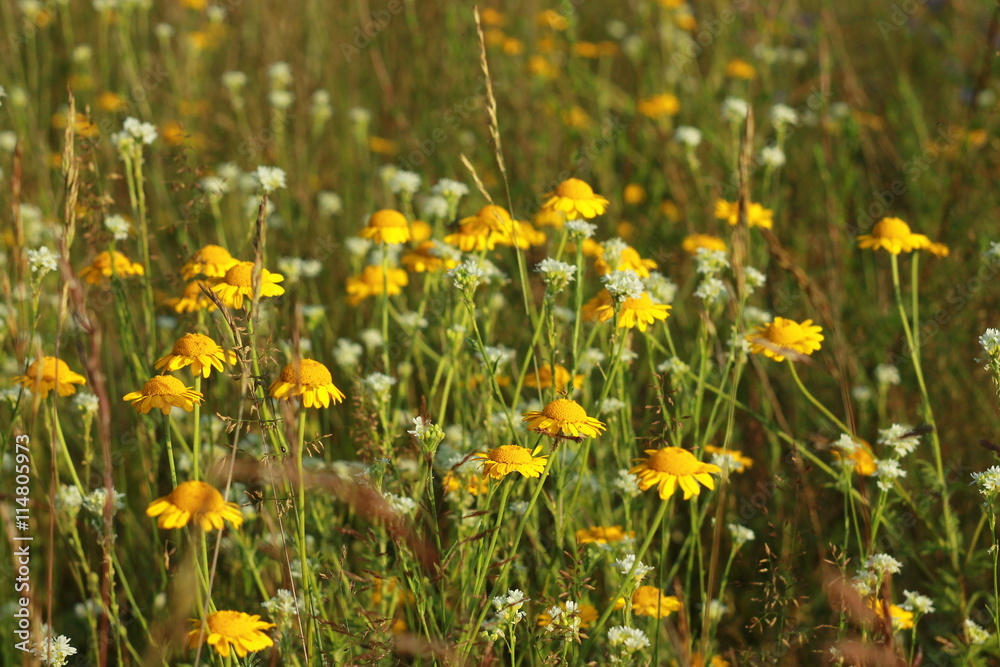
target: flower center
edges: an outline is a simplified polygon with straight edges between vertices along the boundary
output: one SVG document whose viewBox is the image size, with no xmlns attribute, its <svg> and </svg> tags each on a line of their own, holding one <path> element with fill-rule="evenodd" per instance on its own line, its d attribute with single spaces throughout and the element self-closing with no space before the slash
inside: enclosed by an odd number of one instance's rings
<svg viewBox="0 0 1000 667">
<path fill-rule="evenodd" d="M 183 382 L 172 376 L 164 375 L 160 375 L 152 378 L 145 383 L 142 390 L 143 395 L 148 396 L 176 395 L 184 393 L 186 389 Z"/>
<path fill-rule="evenodd" d="M 254 264 L 251 262 L 241 262 L 228 270 L 224 278 L 224 282 L 232 286 L 246 288 L 252 288 L 252 276 Z"/>
<path fill-rule="evenodd" d="M 329 370 L 322 363 L 309 359 L 302 359 L 297 363 L 288 364 L 281 372 L 280 380 L 292 384 L 299 384 L 311 386 L 324 386 L 332 383 L 332 376 Z"/>
<path fill-rule="evenodd" d="M 247 625 L 240 612 L 230 611 L 220 611 L 209 616 L 208 621 L 208 626 L 212 633 L 217 633 L 228 639 L 231 639 L 243 636 L 252 631 Z"/>
<path fill-rule="evenodd" d="M 686 450 L 675 447 L 667 447 L 656 452 L 650 456 L 646 464 L 649 469 L 676 476 L 690 475 L 695 474 L 701 465 L 695 456 Z"/>
<path fill-rule="evenodd" d="M 193 514 L 212 509 L 221 497 L 218 491 L 213 487 L 203 482 L 197 481 L 187 481 L 178 485 L 170 495 L 170 502 L 179 509 Z"/>
<path fill-rule="evenodd" d="M 70 371 L 67 365 L 61 360 L 54 357 L 44 357 L 40 365 L 41 375 L 41 380 L 54 381 L 58 370 L 59 377 L 65 379 Z M 35 362 L 29 367 L 27 375 L 33 379 L 38 380 L 39 363 Z"/>
<path fill-rule="evenodd" d="M 232 260 L 232 256 L 227 249 L 217 245 L 210 244 L 203 247 L 197 254 L 197 259 L 201 262 L 209 264 L 223 264 Z"/>
<path fill-rule="evenodd" d="M 579 179 L 571 178 L 562 182 L 557 189 L 557 194 L 562 197 L 579 200 L 593 197 L 594 193 L 591 187 L 585 182 Z"/>
<path fill-rule="evenodd" d="M 587 417 L 586 411 L 578 404 L 574 401 L 567 399 L 558 399 L 546 405 L 542 412 L 547 417 L 557 420 L 569 422 L 577 422 L 584 421 Z"/>
<path fill-rule="evenodd" d="M 898 218 L 884 218 L 876 224 L 872 235 L 879 238 L 896 239 L 905 239 L 911 235 L 911 230 L 907 223 Z"/>
<path fill-rule="evenodd" d="M 378 210 L 371 216 L 368 223 L 370 227 L 381 228 L 393 228 L 408 227 L 407 219 L 402 214 L 397 211 L 389 209 Z"/>
<path fill-rule="evenodd" d="M 790 348 L 801 340 L 803 335 L 801 326 L 796 322 L 782 318 L 775 318 L 775 321 L 769 325 L 767 336 L 769 340 L 777 345 Z"/>
<path fill-rule="evenodd" d="M 210 354 L 218 347 L 211 338 L 201 334 L 195 333 L 189 333 L 177 340 L 171 352 L 175 355 L 188 356 L 193 357 Z"/>
<path fill-rule="evenodd" d="M 502 207 L 494 205 L 488 205 L 480 209 L 477 216 L 482 223 L 495 227 L 500 226 L 507 229 L 511 224 L 512 220 L 508 211 Z"/>
<path fill-rule="evenodd" d="M 494 461 L 499 463 L 516 464 L 528 464 L 531 460 L 531 452 L 526 448 L 516 445 L 504 445 L 492 450 L 489 454 L 489 458 Z"/>
</svg>

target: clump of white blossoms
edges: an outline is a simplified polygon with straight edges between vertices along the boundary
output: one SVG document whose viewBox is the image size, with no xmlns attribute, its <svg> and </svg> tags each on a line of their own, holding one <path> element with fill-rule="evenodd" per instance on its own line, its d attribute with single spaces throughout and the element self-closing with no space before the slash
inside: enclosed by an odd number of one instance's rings
<svg viewBox="0 0 1000 667">
<path fill-rule="evenodd" d="M 268 613 L 270 617 L 276 624 L 281 632 L 291 629 L 291 625 L 292 619 L 298 614 L 298 610 L 295 598 L 290 591 L 283 589 L 278 589 L 276 595 L 263 603 L 262 606 Z"/>
<path fill-rule="evenodd" d="M 581 242 L 582 240 L 593 237 L 597 230 L 597 225 L 579 219 L 566 222 L 565 227 L 569 234 L 571 240 L 575 243 Z"/>
<path fill-rule="evenodd" d="M 891 447 L 894 451 L 897 457 L 901 458 L 911 453 L 919 444 L 919 435 L 912 433 L 911 427 L 894 423 L 889 429 L 880 429 L 879 434 L 878 443 Z"/>
<path fill-rule="evenodd" d="M 155 126 L 150 123 L 142 122 L 130 116 L 123 123 L 122 131 L 113 134 L 111 138 L 112 142 L 123 156 L 131 157 L 133 153 L 141 150 L 141 145 L 150 145 L 155 141 L 158 135 Z"/>
<path fill-rule="evenodd" d="M 97 517 L 103 518 L 105 507 L 108 499 L 107 488 L 101 487 L 90 492 L 83 500 L 83 508 Z M 124 509 L 124 493 L 118 492 L 113 492 L 112 513 Z"/>
<path fill-rule="evenodd" d="M 694 127 L 690 126 L 678 126 L 675 131 L 674 136 L 676 141 L 690 150 L 695 148 L 702 142 L 702 135 L 701 131 Z"/>
<path fill-rule="evenodd" d="M 779 146 L 767 146 L 761 149 L 759 156 L 760 162 L 769 168 L 774 169 L 783 166 L 786 162 L 786 157 L 783 149 Z"/>
<path fill-rule="evenodd" d="M 32 273 L 38 273 L 40 278 L 50 271 L 53 272 L 58 269 L 58 255 L 46 246 L 42 246 L 36 249 L 28 249 L 27 254 L 28 262 Z"/>
<path fill-rule="evenodd" d="M 409 516 L 416 510 L 417 504 L 412 498 L 389 493 L 385 493 L 384 498 L 394 513 Z"/>
<path fill-rule="evenodd" d="M 744 276 L 747 293 L 749 295 L 766 284 L 766 275 L 755 267 L 746 267 L 744 270 Z"/>
<path fill-rule="evenodd" d="M 875 367 L 874 373 L 877 384 L 881 386 L 898 385 L 901 383 L 901 379 L 899 370 L 895 365 L 889 364 L 880 364 Z"/>
<path fill-rule="evenodd" d="M 467 296 L 472 294 L 486 275 L 486 272 L 475 259 L 466 259 L 457 266 L 449 270 L 446 274 L 453 280 L 455 287 L 464 292 Z"/>
<path fill-rule="evenodd" d="M 881 578 L 889 574 L 895 574 L 900 572 L 902 568 L 902 563 L 893 557 L 887 554 L 874 554 L 869 556 L 865 563 L 865 567 L 869 570 L 873 572 Z"/>
<path fill-rule="evenodd" d="M 999 395 L 1000 393 L 1000 330 L 993 328 L 988 328 L 979 338 L 979 342 L 985 354 L 985 358 L 979 360 L 985 362 L 984 368 L 991 373 Z"/>
<path fill-rule="evenodd" d="M 394 172 L 388 180 L 388 184 L 392 193 L 407 196 L 412 196 L 419 190 L 421 182 L 421 176 L 415 172 L 404 170 L 399 170 Z"/>
<path fill-rule="evenodd" d="M 737 549 L 752 541 L 755 539 L 755 535 L 754 531 L 742 525 L 732 523 L 727 526 L 734 544 Z"/>
<path fill-rule="evenodd" d="M 991 633 L 986 630 L 970 619 L 964 621 L 965 634 L 968 640 L 971 644 L 980 645 L 985 644 L 991 638 Z"/>
<path fill-rule="evenodd" d="M 648 566 L 637 560 L 635 554 L 628 554 L 622 558 L 616 559 L 614 566 L 621 572 L 623 576 L 628 576 L 631 571 L 632 583 L 638 584 L 644 577 L 655 568 Z"/>
<path fill-rule="evenodd" d="M 84 499 L 81 492 L 77 486 L 62 484 L 57 492 L 55 505 L 58 510 L 66 513 L 71 517 L 75 517 L 79 511 L 83 504 Z"/>
<path fill-rule="evenodd" d="M 541 274 L 547 287 L 547 291 L 553 295 L 557 294 L 564 290 L 575 278 L 577 267 L 561 261 L 550 258 L 546 258 L 536 265 L 536 271 Z"/>
<path fill-rule="evenodd" d="M 678 287 L 673 281 L 656 271 L 651 271 L 649 275 L 643 280 L 646 290 L 656 302 L 663 304 L 670 304 L 674 301 Z"/>
<path fill-rule="evenodd" d="M 463 183 L 452 179 L 442 178 L 432 188 L 432 193 L 447 198 L 460 198 L 468 194 L 469 188 Z"/>
<path fill-rule="evenodd" d="M 729 268 L 730 264 L 725 252 L 718 250 L 714 250 L 707 248 L 698 248 L 695 254 L 696 268 L 697 273 L 707 276 L 714 276 L 726 269 Z"/>
<path fill-rule="evenodd" d="M 334 359 L 338 366 L 345 370 L 350 370 L 357 366 L 363 351 L 362 345 L 346 338 L 339 338 L 333 349 L 333 353 Z"/>
<path fill-rule="evenodd" d="M 604 275 L 601 279 L 611 296 L 617 300 L 622 301 L 627 298 L 632 298 L 636 299 L 640 298 L 645 290 L 645 286 L 637 274 L 631 270 L 616 271 Z"/>
<path fill-rule="evenodd" d="M 506 632 L 510 630 L 525 618 L 526 614 L 523 610 L 523 605 L 527 600 L 520 589 L 508 589 L 507 594 L 494 597 L 490 600 L 494 608 L 494 616 L 483 625 L 483 632 L 492 642 L 506 637 Z"/>
<path fill-rule="evenodd" d="M 448 201 L 445 197 L 438 195 L 433 195 L 424 199 L 420 207 L 422 216 L 426 219 L 434 220 L 439 218 L 444 219 L 449 216 L 450 205 Z"/>
<path fill-rule="evenodd" d="M 550 617 L 549 623 L 545 625 L 545 632 L 563 635 L 566 641 L 575 640 L 578 636 L 581 625 L 580 608 L 579 604 L 573 601 L 568 600 L 559 605 L 554 605 L 548 608 L 545 613 Z"/>
<path fill-rule="evenodd" d="M 92 393 L 86 392 L 79 392 L 73 396 L 72 403 L 76 406 L 78 410 L 86 415 L 95 415 L 99 408 L 99 400 L 97 396 Z"/>
<path fill-rule="evenodd" d="M 608 646 L 612 649 L 611 660 L 612 664 L 632 663 L 630 656 L 649 647 L 650 641 L 644 632 L 638 629 L 626 626 L 614 626 L 608 630 Z"/>
<path fill-rule="evenodd" d="M 259 188 L 265 193 L 270 193 L 278 189 L 286 188 L 286 174 L 281 168 L 270 166 L 258 166 L 254 174 L 255 181 Z"/>
<path fill-rule="evenodd" d="M 112 233 L 115 240 L 120 241 L 127 239 L 132 228 L 131 223 L 122 216 L 118 214 L 113 214 L 106 217 L 104 221 L 105 228 Z"/>
<path fill-rule="evenodd" d="M 915 614 L 929 614 L 935 611 L 933 600 L 929 597 L 905 589 L 903 593 L 905 600 L 901 606 L 902 608 Z"/>
<path fill-rule="evenodd" d="M 317 208 L 320 214 L 325 217 L 331 217 L 342 212 L 343 208 L 343 201 L 339 194 L 329 191 L 322 191 L 317 194 Z"/>
<path fill-rule="evenodd" d="M 799 116 L 795 109 L 785 104 L 780 103 L 773 106 L 770 112 L 770 120 L 774 128 L 780 132 L 790 126 L 796 126 L 799 122 Z"/>
<path fill-rule="evenodd" d="M 365 377 L 362 381 L 363 385 L 372 393 L 375 398 L 381 400 L 386 398 L 392 386 L 397 383 L 396 378 L 378 372 L 374 372 Z"/>
<path fill-rule="evenodd" d="M 690 366 L 678 357 L 671 357 L 658 365 L 655 370 L 660 373 L 667 373 L 676 378 L 680 378 L 690 372 Z"/>
<path fill-rule="evenodd" d="M 728 291 L 724 283 L 717 276 L 711 275 L 705 277 L 699 284 L 693 294 L 697 297 L 701 298 L 706 306 L 710 306 L 723 300 L 728 296 Z"/>
<path fill-rule="evenodd" d="M 724 120 L 731 123 L 740 123 L 745 120 L 749 112 L 749 105 L 747 101 L 743 99 L 731 96 L 727 96 L 724 100 L 721 106 L 721 114 Z"/>
<path fill-rule="evenodd" d="M 982 472 L 975 472 L 971 474 L 973 481 L 972 483 L 978 486 L 980 493 L 988 500 L 992 500 L 1000 490 L 1000 465 L 995 465 Z"/>
<path fill-rule="evenodd" d="M 43 638 L 31 651 L 41 662 L 56 667 L 61 667 L 67 664 L 69 658 L 77 653 L 77 649 L 70 645 L 70 639 L 63 635 Z"/>
<path fill-rule="evenodd" d="M 886 492 L 893 488 L 896 480 L 906 476 L 906 471 L 901 469 L 898 460 L 890 459 L 882 459 L 877 461 L 874 475 L 878 480 L 877 485 L 880 490 Z"/>
</svg>

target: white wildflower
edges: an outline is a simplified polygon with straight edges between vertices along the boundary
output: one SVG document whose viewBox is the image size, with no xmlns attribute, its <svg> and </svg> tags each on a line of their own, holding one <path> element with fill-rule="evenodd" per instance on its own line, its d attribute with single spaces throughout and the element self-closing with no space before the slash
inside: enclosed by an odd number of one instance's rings
<svg viewBox="0 0 1000 667">
<path fill-rule="evenodd" d="M 907 473 L 900 466 L 898 460 L 892 459 L 883 459 L 877 461 L 874 475 L 878 480 L 877 484 L 880 490 L 885 491 L 891 490 L 894 486 L 895 480 L 905 477 Z"/>
<path fill-rule="evenodd" d="M 674 135 L 675 140 L 689 149 L 694 149 L 702 142 L 702 135 L 701 131 L 694 127 L 690 126 L 680 126 L 676 128 Z"/>
<path fill-rule="evenodd" d="M 254 174 L 255 179 L 257 184 L 264 193 L 270 193 L 278 189 L 286 188 L 286 176 L 285 171 L 277 167 L 269 166 L 258 166 Z"/>
<path fill-rule="evenodd" d="M 625 298 L 631 298 L 635 299 L 640 298 L 645 290 L 645 287 L 641 280 L 635 272 L 631 270 L 619 271 L 615 270 L 601 277 L 601 279 L 611 296 L 622 302 Z"/>
</svg>

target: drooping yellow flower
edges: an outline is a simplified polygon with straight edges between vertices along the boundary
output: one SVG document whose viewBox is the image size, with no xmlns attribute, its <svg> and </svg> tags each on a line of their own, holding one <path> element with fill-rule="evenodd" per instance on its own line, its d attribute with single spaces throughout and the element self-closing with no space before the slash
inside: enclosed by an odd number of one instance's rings
<svg viewBox="0 0 1000 667">
<path fill-rule="evenodd" d="M 746 212 L 748 227 L 758 227 L 769 229 L 773 228 L 773 211 L 765 208 L 758 203 L 748 202 Z M 719 198 L 715 205 L 715 218 L 726 220 L 728 224 L 735 226 L 739 221 L 739 202 L 728 202 Z"/>
<path fill-rule="evenodd" d="M 514 444 L 510 445 L 503 445 L 485 452 L 477 452 L 472 459 L 481 461 L 483 479 L 489 478 L 500 479 L 510 473 L 517 472 L 526 477 L 539 477 L 544 469 L 546 464 L 547 456 L 536 456 L 541 450 L 541 445 L 532 450 Z"/>
<path fill-rule="evenodd" d="M 185 386 L 183 382 L 173 376 L 165 375 L 158 375 L 147 381 L 140 390 L 125 395 L 122 400 L 131 402 L 133 407 L 141 414 L 147 414 L 152 408 L 159 408 L 164 415 L 168 415 L 173 407 L 180 407 L 188 412 L 192 411 L 195 403 L 201 403 L 204 398 L 203 394 Z"/>
<path fill-rule="evenodd" d="M 534 372 L 529 373 L 525 376 L 524 383 L 525 387 L 546 389 L 553 386 L 552 367 L 549 363 L 540 368 L 537 374 Z M 557 392 L 563 392 L 569 383 L 570 379 L 570 372 L 563 365 L 555 364 L 555 387 Z M 573 388 L 578 389 L 582 388 L 584 377 L 582 374 L 578 374 L 573 377 Z"/>
<path fill-rule="evenodd" d="M 732 461 L 729 466 L 730 470 L 741 473 L 752 467 L 754 462 L 751 458 L 744 456 L 741 451 L 727 448 L 723 448 L 712 445 L 704 445 L 704 451 L 708 454 L 716 454 L 727 457 Z"/>
<path fill-rule="evenodd" d="M 196 280 L 187 284 L 184 289 L 181 296 L 166 299 L 163 303 L 179 314 L 195 312 L 206 309 L 210 312 L 216 310 L 217 306 L 209 297 L 205 295 L 201 288 L 201 282 Z"/>
<path fill-rule="evenodd" d="M 243 521 L 243 516 L 237 504 L 225 501 L 221 493 L 212 485 L 199 481 L 188 481 L 180 484 L 169 494 L 153 501 L 146 510 L 147 517 L 159 517 L 157 523 L 160 528 L 169 529 L 182 528 L 192 521 L 197 523 L 204 531 L 221 530 L 226 520 L 232 523 L 235 528 L 239 528 Z"/>
<path fill-rule="evenodd" d="M 617 255 L 614 266 L 610 265 L 608 254 L 602 245 L 600 255 L 595 261 L 594 267 L 598 275 L 604 275 L 612 271 L 632 270 L 640 277 L 649 277 L 651 269 L 655 269 L 659 266 L 656 261 L 651 259 L 642 259 L 639 253 L 632 246 L 625 246 Z"/>
<path fill-rule="evenodd" d="M 682 242 L 682 247 L 684 251 L 694 256 L 699 248 L 704 248 L 717 251 L 727 252 L 727 246 L 724 240 L 718 237 L 712 235 L 696 233 L 686 236 Z"/>
<path fill-rule="evenodd" d="M 530 224 L 514 220 L 505 208 L 494 205 L 488 205 L 481 208 L 475 215 L 464 218 L 460 221 L 458 230 L 446 236 L 444 241 L 459 248 L 465 252 L 491 250 L 497 245 L 516 246 L 525 249 L 533 245 L 539 245 L 545 242 L 545 235 L 533 228 Z"/>
<path fill-rule="evenodd" d="M 304 407 L 329 407 L 331 401 L 335 404 L 341 403 L 346 396 L 333 383 L 331 373 L 325 365 L 312 359 L 302 359 L 285 366 L 278 379 L 270 385 L 269 390 L 271 396 L 278 399 L 287 400 L 295 396 L 301 396 Z"/>
<path fill-rule="evenodd" d="M 543 209 L 538 210 L 534 217 L 534 224 L 539 227 L 551 227 L 557 229 L 561 229 L 564 227 L 566 220 L 565 214 L 559 211 L 552 209 Z"/>
<path fill-rule="evenodd" d="M 678 487 L 682 488 L 684 501 L 701 493 L 699 483 L 710 489 L 714 489 L 715 485 L 711 473 L 720 474 L 721 470 L 718 466 L 700 461 L 689 451 L 676 447 L 667 447 L 657 450 L 653 449 L 645 450 L 647 459 L 636 459 L 640 462 L 628 471 L 637 477 L 639 488 L 644 491 L 657 485 L 660 498 L 666 500 L 675 493 Z"/>
<path fill-rule="evenodd" d="M 680 601 L 674 596 L 667 596 L 658 588 L 654 586 L 640 586 L 632 596 L 632 609 L 635 614 L 641 616 L 650 616 L 656 618 L 665 618 L 682 608 Z"/>
<path fill-rule="evenodd" d="M 668 316 L 668 311 L 672 308 L 670 305 L 653 303 L 648 292 L 644 292 L 638 299 L 628 297 L 621 302 L 617 327 L 631 329 L 637 327 L 641 332 L 645 332 L 648 327 L 654 324 L 656 320 L 665 320 Z"/>
<path fill-rule="evenodd" d="M 372 240 L 377 243 L 393 245 L 404 243 L 410 240 L 411 234 L 409 224 L 405 216 L 396 210 L 388 209 L 383 209 L 377 211 L 370 216 L 366 227 L 361 230 L 360 235 L 364 238 Z"/>
<path fill-rule="evenodd" d="M 680 109 L 679 99 L 673 94 L 665 93 L 660 94 L 641 100 L 638 104 L 638 109 L 639 113 L 653 119 L 657 119 L 676 115 Z"/>
<path fill-rule="evenodd" d="M 76 390 L 74 386 L 86 384 L 86 380 L 83 376 L 73 372 L 65 362 L 56 357 L 45 356 L 31 363 L 23 376 L 15 376 L 12 381 L 37 394 L 46 399 L 51 391 L 55 387 L 59 396 L 68 396 L 74 394 Z"/>
<path fill-rule="evenodd" d="M 583 318 L 587 321 L 594 321 L 605 322 L 611 319 L 614 314 L 613 299 L 610 294 L 606 289 L 602 289 L 598 294 L 582 306 L 582 312 Z"/>
<path fill-rule="evenodd" d="M 385 287 L 389 296 L 401 294 L 401 288 L 408 284 L 409 279 L 406 270 L 395 268 L 389 268 L 384 281 L 382 267 L 378 265 L 369 265 L 364 268 L 359 276 L 348 278 L 346 289 L 348 296 L 348 303 L 355 306 L 367 298 L 382 294 Z"/>
<path fill-rule="evenodd" d="M 209 337 L 198 333 L 187 333 L 175 342 L 170 354 L 166 355 L 155 362 L 154 369 L 169 372 L 175 371 L 190 365 L 192 373 L 196 375 L 200 374 L 207 379 L 213 367 L 219 372 L 223 372 L 225 363 L 234 365 L 237 360 L 235 352 L 225 350 Z"/>
<path fill-rule="evenodd" d="M 228 270 L 240 262 L 232 257 L 228 250 L 218 245 L 208 244 L 199 249 L 182 268 L 182 275 L 189 280 L 198 275 L 202 275 L 212 278 L 223 278 Z"/>
<path fill-rule="evenodd" d="M 594 418 L 587 416 L 585 409 L 573 400 L 560 398 L 550 402 L 540 411 L 531 411 L 523 413 L 523 422 L 528 422 L 528 429 L 556 437 L 567 437 L 577 439 L 598 437 L 606 428 L 605 424 Z"/>
<path fill-rule="evenodd" d="M 744 60 L 736 58 L 729 61 L 726 66 L 725 71 L 728 77 L 737 79 L 752 80 L 756 78 L 757 74 L 756 69 L 749 63 Z"/>
<path fill-rule="evenodd" d="M 562 602 L 560 605 L 563 614 L 580 619 L 579 627 L 582 629 L 588 627 L 599 618 L 599 614 L 596 608 L 592 605 L 584 603 L 569 608 L 567 602 Z M 540 627 L 547 627 L 552 621 L 552 616 L 546 611 L 538 615 L 537 624 Z"/>
<path fill-rule="evenodd" d="M 549 195 L 549 199 L 543 204 L 543 209 L 554 210 L 563 212 L 568 220 L 593 218 L 604 213 L 609 203 L 607 199 L 594 193 L 590 185 L 579 179 L 571 178 L 564 181 Z"/>
<path fill-rule="evenodd" d="M 883 249 L 895 255 L 905 252 L 922 249 L 929 249 L 932 243 L 926 235 L 912 233 L 908 224 L 899 218 L 887 217 L 876 223 L 870 235 L 862 235 L 858 237 L 859 248 L 876 250 Z"/>
<path fill-rule="evenodd" d="M 79 277 L 91 284 L 98 285 L 105 279 L 115 275 L 119 278 L 125 278 L 137 275 L 142 276 L 146 272 L 141 264 L 132 262 L 123 254 L 116 250 L 112 255 L 107 251 L 101 252 L 94 258 L 89 266 L 83 268 L 79 273 Z"/>
<path fill-rule="evenodd" d="M 609 544 L 621 541 L 627 538 L 632 540 L 635 536 L 635 531 L 624 531 L 620 525 L 606 527 L 596 526 L 589 528 L 577 530 L 575 534 L 578 544 Z"/>
<path fill-rule="evenodd" d="M 459 264 L 457 260 L 451 257 L 442 256 L 436 249 L 437 247 L 434 241 L 425 241 L 402 256 L 400 261 L 409 271 L 418 273 L 439 271 L 453 268 Z"/>
<path fill-rule="evenodd" d="M 945 257 L 949 255 L 950 251 L 948 247 L 944 244 L 937 242 L 932 242 L 927 246 L 926 250 L 931 253 L 939 257 Z"/>
<path fill-rule="evenodd" d="M 790 351 L 804 355 L 810 355 L 821 348 L 820 342 L 824 340 L 821 327 L 813 324 L 811 319 L 807 319 L 800 324 L 792 320 L 776 316 L 772 322 L 757 327 L 754 333 L 746 334 L 746 339 L 750 344 L 751 352 L 764 355 L 779 362 L 784 361 L 786 352 Z"/>
<path fill-rule="evenodd" d="M 245 299 L 252 299 L 254 294 L 254 287 L 252 282 L 254 266 L 254 262 L 240 262 L 227 270 L 223 278 L 211 288 L 227 307 L 239 309 L 243 307 Z M 276 283 L 284 282 L 284 275 L 270 272 L 262 267 L 260 273 L 260 297 L 267 297 L 279 296 L 285 293 L 284 288 Z"/>
<path fill-rule="evenodd" d="M 262 631 L 275 627 L 273 623 L 261 621 L 259 615 L 249 615 L 243 612 L 225 610 L 213 613 L 206 617 L 204 630 L 201 620 L 191 619 L 195 629 L 188 634 L 188 648 L 193 649 L 206 642 L 222 657 L 228 658 L 234 650 L 239 657 L 273 646 L 273 640 Z"/>
</svg>

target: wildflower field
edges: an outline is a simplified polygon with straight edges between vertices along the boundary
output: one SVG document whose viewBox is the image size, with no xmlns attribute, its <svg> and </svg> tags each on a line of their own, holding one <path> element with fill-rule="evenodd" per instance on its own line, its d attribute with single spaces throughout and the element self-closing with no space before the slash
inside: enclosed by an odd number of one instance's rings
<svg viewBox="0 0 1000 667">
<path fill-rule="evenodd" d="M 478 6 L 460 1 L 7 0 L 0 11 L 0 665 L 907 665 L 1000 665 L 1000 444 L 1000 314 L 997 174 L 1000 10 L 994 2 L 515 0 Z"/>
</svg>

